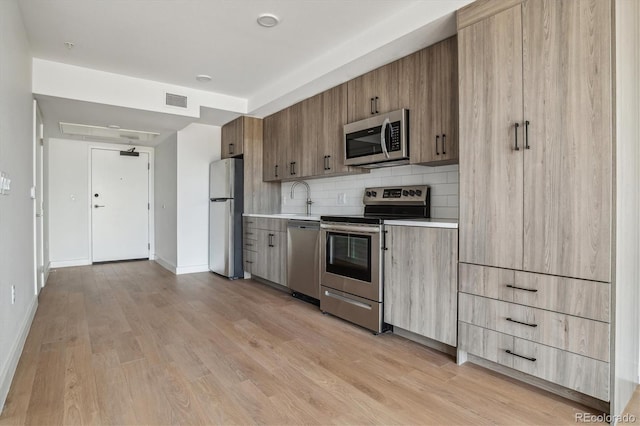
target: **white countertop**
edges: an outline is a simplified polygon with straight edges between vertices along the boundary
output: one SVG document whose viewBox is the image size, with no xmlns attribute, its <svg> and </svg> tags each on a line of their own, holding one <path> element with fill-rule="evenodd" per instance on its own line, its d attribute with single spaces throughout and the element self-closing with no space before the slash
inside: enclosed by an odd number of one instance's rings
<svg viewBox="0 0 640 426">
<path fill-rule="evenodd" d="M 458 229 L 458 220 L 454 219 L 402 219 L 400 220 L 384 220 L 385 225 L 413 226 L 420 227 L 447 228 Z"/>
<path fill-rule="evenodd" d="M 402 219 L 400 220 L 385 220 L 384 224 L 399 226 L 408 226 L 425 227 L 458 229 L 458 220 L 454 219 Z M 310 215 L 310 216 L 299 214 L 262 214 L 246 213 L 242 216 L 249 217 L 276 218 L 279 219 L 305 220 L 312 221 L 320 221 L 320 215 Z"/>
<path fill-rule="evenodd" d="M 243 216 L 248 217 L 276 218 L 279 219 L 303 220 L 312 221 L 320 221 L 320 215 L 309 215 L 309 216 L 302 214 L 262 214 L 248 213 L 244 213 Z"/>
</svg>

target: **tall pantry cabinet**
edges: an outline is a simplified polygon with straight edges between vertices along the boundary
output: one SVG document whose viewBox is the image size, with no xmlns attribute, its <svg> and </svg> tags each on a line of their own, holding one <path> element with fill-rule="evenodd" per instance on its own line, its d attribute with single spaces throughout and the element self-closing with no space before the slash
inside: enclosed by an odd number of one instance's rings
<svg viewBox="0 0 640 426">
<path fill-rule="evenodd" d="M 637 265 L 624 265 L 636 278 L 635 284 L 616 280 L 616 247 L 627 242 L 638 252 L 638 223 L 624 230 L 616 220 L 616 204 L 622 187 L 615 185 L 616 175 L 638 167 L 638 155 L 615 167 L 620 134 L 614 128 L 628 111 L 616 111 L 615 104 L 623 85 L 638 86 L 629 78 L 616 84 L 616 47 L 622 32 L 638 32 L 631 24 L 616 28 L 616 15 L 638 13 L 638 5 L 628 0 L 480 0 L 458 11 L 460 187 L 459 359 L 490 360 L 489 367 L 506 367 L 563 387 L 557 392 L 618 414 L 628 399 L 632 381 L 637 381 L 638 353 L 638 333 L 626 332 L 633 342 L 616 343 L 622 335 L 614 320 L 626 305 L 616 300 L 616 293 L 630 293 L 638 304 Z M 638 37 L 634 46 L 623 46 L 629 67 L 637 67 Z M 589 349 L 603 346 L 611 349 L 595 355 Z M 637 203 L 637 192 L 623 203 Z M 637 332 L 637 313 L 633 327 Z"/>
</svg>

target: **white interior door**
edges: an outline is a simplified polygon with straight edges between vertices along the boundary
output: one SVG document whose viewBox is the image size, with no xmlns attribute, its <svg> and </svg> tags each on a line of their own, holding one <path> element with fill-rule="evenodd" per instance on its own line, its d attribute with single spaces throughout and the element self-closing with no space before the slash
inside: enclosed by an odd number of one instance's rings
<svg viewBox="0 0 640 426">
<path fill-rule="evenodd" d="M 122 156 L 119 151 L 97 149 L 92 149 L 91 166 L 91 178 L 92 256 L 94 262 L 149 258 L 149 154 L 141 152 L 138 156 Z"/>
</svg>

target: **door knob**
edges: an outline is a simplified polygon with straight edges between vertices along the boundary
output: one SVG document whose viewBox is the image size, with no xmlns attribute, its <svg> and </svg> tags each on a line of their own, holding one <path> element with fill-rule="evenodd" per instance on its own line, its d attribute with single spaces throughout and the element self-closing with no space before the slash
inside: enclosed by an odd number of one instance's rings
<svg viewBox="0 0 640 426">
<path fill-rule="evenodd" d="M 99 205 L 95 204 L 94 207 L 94 208 L 98 208 L 105 207 L 104 205 Z"/>
</svg>

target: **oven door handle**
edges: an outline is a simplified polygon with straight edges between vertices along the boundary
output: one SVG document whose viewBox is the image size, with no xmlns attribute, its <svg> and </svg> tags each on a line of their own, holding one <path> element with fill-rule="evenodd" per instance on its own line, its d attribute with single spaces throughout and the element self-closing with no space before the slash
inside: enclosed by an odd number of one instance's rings
<svg viewBox="0 0 640 426">
<path fill-rule="evenodd" d="M 321 224 L 320 227 L 327 231 L 346 232 L 356 234 L 379 234 L 381 230 L 380 227 L 374 226 L 358 226 L 326 224 Z"/>
<path fill-rule="evenodd" d="M 383 122 L 381 129 L 381 147 L 384 154 L 387 159 L 391 157 L 390 156 L 386 146 L 386 140 L 385 133 L 386 127 L 391 125 L 390 119 L 387 116 Z"/>
</svg>

